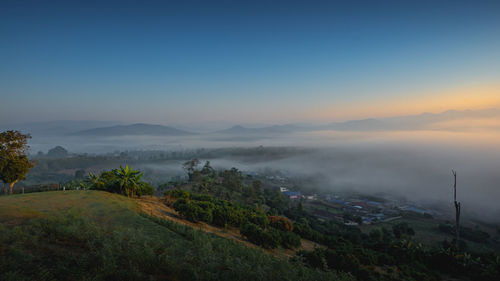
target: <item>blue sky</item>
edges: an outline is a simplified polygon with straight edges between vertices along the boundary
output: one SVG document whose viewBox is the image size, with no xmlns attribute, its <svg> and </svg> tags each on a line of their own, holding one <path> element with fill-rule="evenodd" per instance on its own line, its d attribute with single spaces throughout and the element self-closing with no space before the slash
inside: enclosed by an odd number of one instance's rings
<svg viewBox="0 0 500 281">
<path fill-rule="evenodd" d="M 392 115 L 467 106 L 476 107 L 495 106 L 496 86 L 500 83 L 500 1 L 492 1 L 181 1 L 1 1 L 0 6 L 0 115 L 1 123 L 58 120 L 117 120 L 125 122 L 147 122 L 165 124 L 181 124 L 210 122 L 254 123 L 322 122 L 382 115 Z M 478 95 L 477 104 L 450 103 L 456 91 L 458 99 Z"/>
</svg>

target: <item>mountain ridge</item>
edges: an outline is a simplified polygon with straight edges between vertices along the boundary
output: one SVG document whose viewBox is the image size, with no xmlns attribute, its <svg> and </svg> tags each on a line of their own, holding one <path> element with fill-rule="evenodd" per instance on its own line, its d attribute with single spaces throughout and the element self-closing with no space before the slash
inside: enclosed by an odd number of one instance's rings
<svg viewBox="0 0 500 281">
<path fill-rule="evenodd" d="M 76 136 L 115 136 L 138 135 L 167 136 L 181 136 L 194 135 L 195 133 L 190 132 L 163 125 L 140 123 L 134 123 L 136 124 L 124 125 L 120 125 L 105 127 L 101 127 L 79 131 L 69 135 Z"/>
</svg>

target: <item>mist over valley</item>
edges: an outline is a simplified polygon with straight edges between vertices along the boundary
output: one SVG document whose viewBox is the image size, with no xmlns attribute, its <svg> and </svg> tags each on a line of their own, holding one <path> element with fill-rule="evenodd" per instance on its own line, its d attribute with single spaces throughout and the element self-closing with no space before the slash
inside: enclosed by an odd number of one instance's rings
<svg viewBox="0 0 500 281">
<path fill-rule="evenodd" d="M 125 125 L 97 128 L 74 128 L 75 132 L 67 129 L 63 134 L 37 133 L 30 141 L 32 156 L 39 151 L 45 152 L 59 144 L 73 154 L 106 155 L 118 155 L 125 152 L 145 153 L 154 161 L 136 161 L 135 167 L 145 171 L 145 176 L 154 178 L 157 185 L 166 182 L 173 177 L 186 177 L 181 163 L 189 159 L 165 160 L 154 160 L 161 154 L 179 152 L 189 152 L 204 161 L 209 160 L 215 168 L 224 169 L 235 167 L 243 171 L 257 173 L 267 170 L 280 171 L 293 178 L 308 178 L 312 181 L 302 188 L 334 193 L 351 191 L 369 194 L 378 194 L 411 201 L 420 204 L 429 204 L 442 207 L 450 205 L 451 169 L 459 170 L 460 198 L 468 209 L 467 216 L 482 220 L 499 222 L 500 208 L 497 203 L 500 196 L 500 133 L 499 110 L 490 109 L 478 111 L 449 111 L 439 114 L 426 114 L 377 120 L 373 119 L 335 123 L 336 130 L 323 126 L 276 125 L 267 127 L 251 128 L 235 126 L 228 129 L 205 133 L 189 132 L 164 126 L 143 124 Z M 469 128 L 472 117 L 489 126 Z M 89 170 L 97 170 L 112 167 L 98 166 Z M 391 124 L 391 128 L 378 126 L 383 123 Z M 406 122 L 411 122 L 414 126 L 406 126 Z M 447 128 L 439 124 L 451 124 Z M 273 153 L 281 149 L 281 153 Z"/>
<path fill-rule="evenodd" d="M 206 281 L 499 281 L 500 269 L 500 0 L 430 1 L 219 0 L 77 1 L 0 1 L 0 213 L 0 281 L 38 280 L 49 281 Z"/>
</svg>

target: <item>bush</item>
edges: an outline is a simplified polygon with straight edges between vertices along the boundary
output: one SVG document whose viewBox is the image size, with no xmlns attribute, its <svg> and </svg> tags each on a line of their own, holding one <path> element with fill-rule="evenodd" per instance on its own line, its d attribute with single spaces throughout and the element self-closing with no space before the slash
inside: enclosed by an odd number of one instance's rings
<svg viewBox="0 0 500 281">
<path fill-rule="evenodd" d="M 279 235 L 269 233 L 264 231 L 263 229 L 256 225 L 251 223 L 247 223 L 240 229 L 240 233 L 244 236 L 251 242 L 257 245 L 261 246 L 265 248 L 276 248 L 279 243 Z"/>
<path fill-rule="evenodd" d="M 313 236 L 313 231 L 309 225 L 309 224 L 307 220 L 308 219 L 302 218 L 297 222 L 295 223 L 294 228 L 294 232 L 304 238 L 317 241 Z"/>
<path fill-rule="evenodd" d="M 165 196 L 173 198 L 180 198 L 189 199 L 189 192 L 181 189 L 174 189 L 165 192 Z"/>
<path fill-rule="evenodd" d="M 173 206 L 176 211 L 181 215 L 187 219 L 193 222 L 203 221 L 208 223 L 212 223 L 213 218 L 212 214 L 212 210 L 214 207 L 212 203 L 208 202 L 204 202 L 188 201 L 183 198 L 176 200 Z"/>
<path fill-rule="evenodd" d="M 216 226 L 223 227 L 227 225 L 229 221 L 228 214 L 226 207 L 227 206 L 222 205 L 218 204 L 220 205 L 215 205 L 214 209 L 212 212 L 212 214 L 213 218 L 212 223 L 216 225 Z"/>
<path fill-rule="evenodd" d="M 250 222 L 260 226 L 261 227 L 265 228 L 268 224 L 269 226 L 269 220 L 267 215 L 261 210 L 249 210 L 247 213 L 247 217 Z"/>
<path fill-rule="evenodd" d="M 239 208 L 231 207 L 231 206 L 226 209 L 227 210 L 227 214 L 228 224 L 233 225 L 231 226 L 239 227 L 246 223 L 247 221 L 247 217 L 243 209 Z"/>
<path fill-rule="evenodd" d="M 139 197 L 143 195 L 153 195 L 154 191 L 154 187 L 150 185 L 151 184 L 145 182 L 141 182 L 138 186 L 137 191 L 136 189 L 137 194 Z"/>
<path fill-rule="evenodd" d="M 270 227 L 271 226 L 282 231 L 289 231 L 289 232 L 293 231 L 293 224 L 288 218 L 280 216 L 269 216 Z"/>
<path fill-rule="evenodd" d="M 190 195 L 190 199 L 192 200 L 199 201 L 211 202 L 213 201 L 213 197 L 209 195 L 205 194 L 187 193 Z"/>
<path fill-rule="evenodd" d="M 281 241 L 280 241 L 282 246 L 288 248 L 296 248 L 300 246 L 301 245 L 301 241 L 300 236 L 297 235 L 297 234 L 290 232 L 288 232 L 280 231 Z"/>
<path fill-rule="evenodd" d="M 187 219 L 193 222 L 197 222 L 203 215 L 203 209 L 197 205 L 190 202 L 188 202 L 180 213 L 182 215 Z"/>
<path fill-rule="evenodd" d="M 123 167 L 121 165 L 120 168 L 102 172 L 97 176 L 90 173 L 88 178 L 85 181 L 84 187 L 88 187 L 90 189 L 101 190 L 109 192 L 122 194 L 130 197 L 131 196 L 152 195 L 154 192 L 154 188 L 148 183 L 141 181 L 143 174 L 138 170 L 133 170 L 127 166 Z"/>
<path fill-rule="evenodd" d="M 180 198 L 173 204 L 173 208 L 178 212 L 181 213 L 186 208 L 187 200 L 184 198 Z"/>
</svg>

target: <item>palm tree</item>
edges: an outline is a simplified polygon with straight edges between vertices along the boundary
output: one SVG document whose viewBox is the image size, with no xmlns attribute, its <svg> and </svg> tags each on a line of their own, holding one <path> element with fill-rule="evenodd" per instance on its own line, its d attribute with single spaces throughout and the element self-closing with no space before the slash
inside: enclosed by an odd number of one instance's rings
<svg viewBox="0 0 500 281">
<path fill-rule="evenodd" d="M 88 189 L 99 189 L 102 187 L 103 183 L 99 175 L 95 175 L 91 172 L 88 173 L 89 177 L 84 181 Z"/>
<path fill-rule="evenodd" d="M 132 170 L 127 164 L 125 167 L 120 166 L 120 169 L 113 170 L 113 173 L 117 179 L 120 188 L 120 192 L 126 191 L 125 192 L 128 197 L 136 195 L 135 194 L 138 186 L 143 175 L 144 174 L 136 170 Z"/>
</svg>

